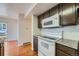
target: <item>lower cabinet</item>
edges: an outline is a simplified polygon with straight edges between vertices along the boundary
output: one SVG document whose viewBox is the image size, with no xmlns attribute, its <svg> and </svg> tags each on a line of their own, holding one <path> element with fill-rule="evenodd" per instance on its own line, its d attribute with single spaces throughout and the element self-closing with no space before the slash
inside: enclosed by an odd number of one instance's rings
<svg viewBox="0 0 79 59">
<path fill-rule="evenodd" d="M 33 47 L 34 51 L 38 52 L 38 37 L 34 36 L 33 37 Z"/>
<path fill-rule="evenodd" d="M 63 45 L 56 43 L 56 56 L 78 56 L 78 51 L 77 50 Z"/>
<path fill-rule="evenodd" d="M 69 55 L 60 50 L 55 50 L 57 51 L 56 55 L 59 56 L 67 56 Z"/>
<path fill-rule="evenodd" d="M 0 44 L 0 56 L 4 56 L 4 48 L 3 44 Z"/>
</svg>

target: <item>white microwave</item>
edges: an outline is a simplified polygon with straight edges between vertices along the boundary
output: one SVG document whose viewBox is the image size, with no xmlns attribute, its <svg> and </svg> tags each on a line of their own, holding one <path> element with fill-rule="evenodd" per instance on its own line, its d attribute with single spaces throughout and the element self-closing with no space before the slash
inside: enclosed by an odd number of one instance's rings
<svg viewBox="0 0 79 59">
<path fill-rule="evenodd" d="M 56 14 L 52 16 L 45 19 L 43 19 L 41 23 L 42 23 L 42 28 L 55 27 L 59 27 L 60 25 L 59 17 L 58 14 Z"/>
</svg>

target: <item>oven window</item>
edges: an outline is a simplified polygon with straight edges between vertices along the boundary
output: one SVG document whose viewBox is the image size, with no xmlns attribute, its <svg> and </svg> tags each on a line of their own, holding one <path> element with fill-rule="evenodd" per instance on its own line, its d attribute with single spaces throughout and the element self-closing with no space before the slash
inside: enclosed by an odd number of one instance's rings
<svg viewBox="0 0 79 59">
<path fill-rule="evenodd" d="M 45 22 L 44 25 L 50 25 L 54 22 L 50 21 L 49 22 Z"/>
<path fill-rule="evenodd" d="M 41 46 L 47 49 L 49 48 L 49 45 L 47 43 L 43 42 L 41 42 Z"/>
</svg>

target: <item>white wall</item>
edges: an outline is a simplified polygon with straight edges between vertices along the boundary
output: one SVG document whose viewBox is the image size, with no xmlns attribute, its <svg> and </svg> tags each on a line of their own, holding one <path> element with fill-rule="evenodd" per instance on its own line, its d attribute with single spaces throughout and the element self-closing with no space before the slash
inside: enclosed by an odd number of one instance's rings
<svg viewBox="0 0 79 59">
<path fill-rule="evenodd" d="M 33 15 L 33 34 L 34 36 L 41 35 L 41 29 L 38 28 L 38 20 L 37 16 Z"/>
<path fill-rule="evenodd" d="M 16 14 L 17 13 L 15 13 L 9 9 L 8 8 L 7 4 L 5 3 L 0 3 L 0 22 L 4 22 L 7 23 L 7 28 L 8 26 L 7 31 L 7 36 L 8 40 L 17 40 L 17 19 L 15 18 Z M 14 13 L 11 13 L 12 12 Z M 13 18 L 13 16 L 14 16 L 14 17 Z"/>
<path fill-rule="evenodd" d="M 63 35 L 65 39 L 78 40 L 79 42 L 79 25 L 75 26 L 72 26 L 63 28 L 64 34 L 65 35 Z"/>
<path fill-rule="evenodd" d="M 19 32 L 19 37 L 18 41 L 19 45 L 22 45 L 24 43 L 31 42 L 32 38 L 32 19 L 31 18 L 27 19 L 24 18 L 24 15 L 20 15 L 19 18 L 19 30 L 18 34 Z"/>
<path fill-rule="evenodd" d="M 7 15 L 9 18 L 18 19 L 19 13 L 15 11 L 15 9 L 13 9 L 13 6 L 7 4 L 6 6 L 7 9 L 6 10 L 7 10 Z M 18 9 L 16 8 L 16 9 Z"/>
<path fill-rule="evenodd" d="M 32 32 L 33 32 L 32 35 L 32 51 L 33 49 L 33 36 L 36 36 L 41 35 L 41 29 L 38 28 L 38 20 L 37 16 L 33 15 L 32 16 L 32 27 L 33 25 Z"/>
<path fill-rule="evenodd" d="M 17 11 L 19 11 L 19 9 L 16 11 L 17 8 L 13 8 L 13 6 L 10 6 L 13 4 L 4 3 L 0 3 L 0 16 L 10 18 L 14 19 L 18 19 L 18 14 L 21 13 Z M 15 6 L 19 7 L 16 5 L 15 5 Z"/>
<path fill-rule="evenodd" d="M 0 22 L 8 23 L 7 24 L 7 39 L 10 40 L 17 40 L 17 21 L 12 19 L 2 18 L 0 18 Z"/>
<path fill-rule="evenodd" d="M 0 3 L 0 16 L 7 16 L 6 4 L 2 3 Z"/>
</svg>

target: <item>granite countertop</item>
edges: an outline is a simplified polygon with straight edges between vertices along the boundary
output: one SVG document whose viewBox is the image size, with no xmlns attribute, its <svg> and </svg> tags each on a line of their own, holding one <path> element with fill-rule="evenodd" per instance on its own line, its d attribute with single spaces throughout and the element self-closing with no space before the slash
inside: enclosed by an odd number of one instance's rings
<svg viewBox="0 0 79 59">
<path fill-rule="evenodd" d="M 67 46 L 71 48 L 78 49 L 78 41 L 74 40 L 66 39 L 59 39 L 61 40 L 57 40 L 56 43 L 57 43 Z"/>
<path fill-rule="evenodd" d="M 40 35 L 32 35 L 38 37 L 38 36 L 42 36 Z"/>
</svg>

